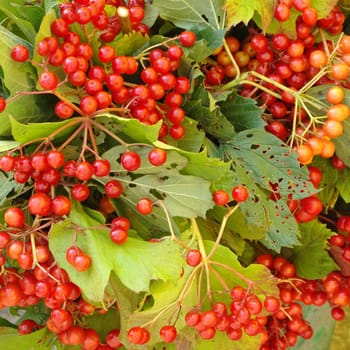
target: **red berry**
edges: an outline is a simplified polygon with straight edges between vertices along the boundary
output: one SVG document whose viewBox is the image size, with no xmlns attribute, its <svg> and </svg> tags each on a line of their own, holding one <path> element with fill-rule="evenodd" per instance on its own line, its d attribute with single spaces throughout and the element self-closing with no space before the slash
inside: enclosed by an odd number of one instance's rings
<svg viewBox="0 0 350 350">
<path fill-rule="evenodd" d="M 77 164 L 75 172 L 75 176 L 78 177 L 76 178 L 82 181 L 86 181 L 90 180 L 94 173 L 93 167 L 89 162 L 85 161 L 82 161 Z"/>
<path fill-rule="evenodd" d="M 85 201 L 89 196 L 90 192 L 89 187 L 84 184 L 78 184 L 74 185 L 71 191 L 72 195 L 72 197 L 76 200 L 80 202 Z"/>
<path fill-rule="evenodd" d="M 189 266 L 196 266 L 200 264 L 202 260 L 202 255 L 200 251 L 196 249 L 192 249 L 188 251 L 186 257 L 186 261 Z"/>
<path fill-rule="evenodd" d="M 120 228 L 126 230 L 126 231 L 129 230 L 130 226 L 130 220 L 125 217 L 117 216 L 119 217 L 114 218 L 111 223 L 111 227 L 112 229 L 116 228 Z"/>
<path fill-rule="evenodd" d="M 29 211 L 32 215 L 47 216 L 51 214 L 51 205 L 52 201 L 50 197 L 47 194 L 43 193 L 34 193 L 29 199 L 28 203 L 28 207 Z"/>
<path fill-rule="evenodd" d="M 100 160 L 95 160 L 92 164 L 93 171 L 95 175 L 100 177 L 107 176 L 109 173 L 111 168 L 110 163 L 108 160 L 102 159 L 98 159 Z"/>
<path fill-rule="evenodd" d="M 68 215 L 71 209 L 71 202 L 69 198 L 65 196 L 61 195 L 57 195 L 52 201 L 51 205 L 51 209 L 53 214 L 59 216 L 63 216 Z"/>
<path fill-rule="evenodd" d="M 39 77 L 39 83 L 44 90 L 53 90 L 57 87 L 58 83 L 57 76 L 56 77 L 55 73 L 51 72 L 47 71 L 49 72 L 43 72 Z"/>
<path fill-rule="evenodd" d="M 179 36 L 180 43 L 184 46 L 187 47 L 193 46 L 196 40 L 196 35 L 191 31 L 183 31 Z"/>
<path fill-rule="evenodd" d="M 28 319 L 26 319 L 22 321 L 21 322 L 18 326 L 18 332 L 20 335 L 24 335 L 29 334 L 39 329 L 40 327 L 34 320 Z"/>
<path fill-rule="evenodd" d="M 12 171 L 15 167 L 15 158 L 11 156 L 7 155 L 0 157 L 0 169 L 5 172 L 7 172 Z"/>
<path fill-rule="evenodd" d="M 235 201 L 239 202 L 243 202 L 247 200 L 249 194 L 247 188 L 244 186 L 240 185 L 235 187 L 234 187 L 232 191 L 232 196 Z"/>
<path fill-rule="evenodd" d="M 141 159 L 138 153 L 131 151 L 127 151 L 121 155 L 121 164 L 125 170 L 130 171 L 134 171 L 138 169 L 140 167 L 141 163 Z"/>
<path fill-rule="evenodd" d="M 175 327 L 170 325 L 164 325 L 160 330 L 160 336 L 164 342 L 168 343 L 172 343 L 175 339 L 177 335 L 177 331 Z"/>
<path fill-rule="evenodd" d="M 83 253 L 81 249 L 82 248 L 80 248 L 76 246 L 72 246 L 68 248 L 66 252 L 66 259 L 69 264 L 73 264 L 75 259 L 78 254 L 82 254 Z"/>
<path fill-rule="evenodd" d="M 28 60 L 29 56 L 29 52 L 28 48 L 22 45 L 17 45 L 11 49 L 11 54 L 10 52 L 11 58 L 15 61 L 20 62 L 24 62 Z"/>
<path fill-rule="evenodd" d="M 126 241 L 128 237 L 128 231 L 122 228 L 112 228 L 110 232 L 110 237 L 113 242 L 117 244 L 122 244 Z"/>
<path fill-rule="evenodd" d="M 153 148 L 148 154 L 148 159 L 151 164 L 155 166 L 159 166 L 163 165 L 166 161 L 167 157 L 167 153 L 164 149 L 158 148 Z"/>
<path fill-rule="evenodd" d="M 142 344 L 143 341 L 145 336 L 145 329 L 141 327 L 134 327 L 130 328 L 127 334 L 128 340 L 133 344 Z"/>
<path fill-rule="evenodd" d="M 151 199 L 147 198 L 143 198 L 139 200 L 136 205 L 136 208 L 139 213 L 143 215 L 148 215 L 152 212 L 153 208 L 153 203 Z"/>
<path fill-rule="evenodd" d="M 106 182 L 104 188 L 106 195 L 110 198 L 118 198 L 122 195 L 123 191 L 123 188 L 121 183 L 117 180 L 110 180 Z"/>
<path fill-rule="evenodd" d="M 230 200 L 229 196 L 227 192 L 223 190 L 216 190 L 213 194 L 213 200 L 215 204 L 221 206 L 226 205 L 229 201 Z"/>
<path fill-rule="evenodd" d="M 6 102 L 5 98 L 1 97 L 0 98 L 0 113 L 4 111 L 6 107 Z"/>
<path fill-rule="evenodd" d="M 86 271 L 90 266 L 91 264 L 91 260 L 89 256 L 83 253 L 82 253 L 78 255 L 77 255 L 74 260 L 72 265 L 73 265 L 76 270 L 80 272 Z"/>
<path fill-rule="evenodd" d="M 194 311 L 196 310 L 187 312 L 186 316 L 185 317 L 185 321 L 186 325 L 190 327 L 194 327 L 199 324 L 201 316 L 200 315 L 199 311 Z"/>
<path fill-rule="evenodd" d="M 49 166 L 56 169 L 61 167 L 64 163 L 64 156 L 61 151 L 51 150 L 53 151 L 49 151 L 47 155 L 47 159 Z"/>
</svg>

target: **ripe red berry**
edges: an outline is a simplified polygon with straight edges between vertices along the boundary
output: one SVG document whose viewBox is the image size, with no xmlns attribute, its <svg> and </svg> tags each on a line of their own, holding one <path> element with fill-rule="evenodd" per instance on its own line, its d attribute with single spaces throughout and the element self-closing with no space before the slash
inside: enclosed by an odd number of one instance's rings
<svg viewBox="0 0 350 350">
<path fill-rule="evenodd" d="M 128 231 L 122 228 L 112 228 L 110 232 L 110 237 L 113 242 L 117 244 L 122 244 L 126 241 L 128 237 Z"/>
<path fill-rule="evenodd" d="M 127 151 L 121 155 L 121 164 L 125 170 L 130 171 L 134 171 L 138 169 L 140 167 L 141 163 L 141 159 L 138 153 L 131 151 Z"/>
<path fill-rule="evenodd" d="M 148 215 L 152 212 L 153 208 L 153 203 L 151 199 L 147 198 L 143 198 L 139 200 L 136 205 L 136 208 L 139 213 L 143 215 Z"/>
<path fill-rule="evenodd" d="M 57 87 L 58 83 L 57 77 L 55 73 L 47 71 L 48 72 L 43 72 L 39 77 L 39 83 L 44 90 L 53 90 Z"/>
<path fill-rule="evenodd" d="M 150 337 L 150 335 L 149 331 L 142 327 L 134 327 L 130 328 L 127 334 L 128 339 L 131 343 L 136 344 L 143 344 L 147 343 Z"/>
<path fill-rule="evenodd" d="M 155 166 L 160 166 L 164 164 L 166 162 L 167 158 L 167 153 L 164 149 L 158 148 L 153 148 L 148 154 L 148 159 L 151 164 Z"/>
<path fill-rule="evenodd" d="M 188 251 L 186 257 L 186 261 L 189 266 L 196 266 L 200 264 L 202 260 L 202 255 L 200 251 L 196 249 L 192 249 Z"/>
<path fill-rule="evenodd" d="M 40 327 L 34 320 L 28 319 L 26 319 L 22 321 L 21 322 L 18 326 L 18 332 L 20 335 L 24 335 L 29 334 L 39 329 Z"/>
<path fill-rule="evenodd" d="M 72 197 L 76 200 L 80 202 L 85 201 L 89 196 L 90 192 L 89 187 L 84 184 L 77 184 L 75 185 L 74 185 L 71 191 Z"/>
<path fill-rule="evenodd" d="M 104 159 L 97 159 L 99 160 L 95 160 L 92 164 L 93 171 L 95 175 L 100 177 L 107 176 L 109 173 L 111 168 L 110 163 L 108 160 Z"/>
<path fill-rule="evenodd" d="M 244 186 L 240 185 L 235 187 L 234 187 L 232 191 L 232 196 L 235 201 L 239 202 L 243 202 L 247 200 L 249 194 L 247 188 Z"/>
<path fill-rule="evenodd" d="M 77 271 L 81 272 L 85 271 L 89 268 L 91 264 L 91 260 L 89 256 L 84 253 L 81 253 L 76 256 L 72 264 Z"/>
<path fill-rule="evenodd" d="M 34 193 L 29 199 L 28 203 L 28 207 L 29 211 L 32 215 L 47 216 L 51 214 L 51 205 L 52 201 L 50 197 L 45 193 Z"/>
<path fill-rule="evenodd" d="M 125 217 L 117 216 L 119 217 L 114 218 L 111 223 L 111 228 L 120 228 L 126 230 L 126 231 L 129 230 L 131 224 L 130 223 L 129 219 L 128 219 Z"/>
<path fill-rule="evenodd" d="M 189 311 L 185 316 L 185 321 L 186 325 L 190 327 L 194 327 L 199 324 L 200 320 L 200 312 L 195 310 L 191 311 Z"/>
<path fill-rule="evenodd" d="M 53 214 L 59 216 L 63 216 L 68 215 L 71 209 L 71 202 L 69 198 L 65 196 L 61 195 L 57 195 L 52 201 L 51 205 L 51 209 Z"/>
<path fill-rule="evenodd" d="M 82 181 L 86 181 L 90 180 L 94 173 L 94 171 L 92 165 L 87 161 L 81 161 L 76 165 L 75 174 L 76 178 Z"/>
<path fill-rule="evenodd" d="M 196 40 L 196 34 L 191 31 L 183 31 L 179 36 L 180 43 L 184 46 L 187 47 L 193 46 Z"/>
<path fill-rule="evenodd" d="M 122 195 L 123 191 L 123 188 L 121 183 L 117 180 L 110 180 L 106 182 L 104 188 L 106 195 L 110 198 L 118 198 Z"/>
<path fill-rule="evenodd" d="M 28 48 L 22 45 L 17 45 L 11 49 L 11 54 L 10 52 L 11 58 L 15 61 L 20 62 L 24 62 L 28 60 L 29 56 L 29 52 Z"/>
<path fill-rule="evenodd" d="M 160 330 L 160 336 L 164 342 L 168 343 L 172 343 L 175 339 L 177 335 L 177 331 L 175 327 L 170 325 L 164 325 Z"/>
<path fill-rule="evenodd" d="M 83 253 L 81 249 L 82 248 L 80 248 L 76 246 L 72 246 L 68 248 L 66 252 L 66 259 L 68 263 L 73 265 L 75 259 L 78 254 L 82 254 Z"/>
<path fill-rule="evenodd" d="M 4 111 L 6 107 L 6 102 L 5 98 L 1 97 L 0 98 L 0 113 Z"/>
<path fill-rule="evenodd" d="M 56 169 L 61 167 L 64 163 L 64 156 L 61 151 L 51 150 L 53 151 L 49 151 L 47 155 L 47 159 L 49 166 Z"/>
<path fill-rule="evenodd" d="M 226 205 L 229 201 L 230 200 L 229 196 L 227 192 L 223 190 L 216 190 L 213 194 L 213 200 L 215 204 L 221 206 Z"/>
<path fill-rule="evenodd" d="M 0 170 L 5 171 L 3 172 L 8 172 L 13 170 L 15 166 L 15 158 L 9 155 L 5 155 L 5 156 L 0 157 Z"/>
</svg>

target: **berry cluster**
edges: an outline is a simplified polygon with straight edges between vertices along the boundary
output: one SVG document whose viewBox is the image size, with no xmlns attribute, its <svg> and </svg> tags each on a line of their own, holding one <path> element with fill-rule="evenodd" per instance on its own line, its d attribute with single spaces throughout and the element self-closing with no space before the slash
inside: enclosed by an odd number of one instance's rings
<svg viewBox="0 0 350 350">
<path fill-rule="evenodd" d="M 128 56 L 118 56 L 115 52 L 115 48 L 106 44 L 99 47 L 97 54 L 101 65 L 90 65 L 94 53 L 92 47 L 86 43 L 82 43 L 80 38 L 75 32 L 71 32 L 67 29 L 64 33 L 42 39 L 37 46 L 37 53 L 43 57 L 43 63 L 46 68 L 39 76 L 39 85 L 47 92 L 55 94 L 59 99 L 55 106 L 55 114 L 62 119 L 67 119 L 75 115 L 92 116 L 104 112 L 114 112 L 126 117 L 135 118 L 146 124 L 155 124 L 160 121 L 164 121 L 158 137 L 163 138 L 169 134 L 173 139 L 180 139 L 184 136 L 185 130 L 182 124 L 185 117 L 185 113 L 181 106 L 183 102 L 183 96 L 190 90 L 190 82 L 187 77 L 175 75 L 183 55 L 183 49 L 176 44 L 165 45 L 165 50 L 161 50 L 162 44 L 158 47 L 142 53 L 139 58 L 143 68 L 139 70 L 139 64 L 136 58 Z M 28 49 L 23 46 L 19 45 L 14 47 L 11 53 L 12 58 L 19 62 L 27 61 L 29 57 Z M 183 46 L 192 46 L 196 40 L 193 32 L 185 31 L 179 35 L 178 39 Z M 61 67 L 65 76 L 60 83 L 56 72 L 50 71 L 51 67 Z M 128 75 L 134 79 L 137 74 L 144 84 L 129 83 L 125 80 Z M 59 92 L 59 87 L 63 84 L 67 84 L 70 90 L 67 96 Z M 75 94 L 79 101 L 79 106 L 70 101 Z M 2 100 L 4 109 L 7 101 Z M 145 61 L 149 62 L 149 66 L 145 66 Z"/>
<path fill-rule="evenodd" d="M 317 193 L 299 200 L 293 199 L 291 195 L 288 197 L 287 204 L 291 212 L 294 216 L 297 222 L 308 222 L 316 219 L 323 209 L 323 202 L 318 198 Z M 317 189 L 322 179 L 322 173 L 320 169 L 316 167 L 312 166 L 308 166 L 309 176 L 310 180 L 315 188 Z M 277 199 L 279 194 L 273 193 L 272 196 L 273 199 Z"/>
<path fill-rule="evenodd" d="M 56 34 L 64 31 L 67 26 L 76 23 L 83 25 L 91 24 L 99 34 L 99 39 L 104 42 L 111 42 L 120 32 L 127 33 L 132 30 L 147 34 L 149 33 L 149 28 L 142 21 L 145 15 L 145 0 L 128 0 L 126 4 L 123 0 L 74 0 L 65 2 L 60 5 L 60 18 L 53 23 L 53 31 Z"/>
<path fill-rule="evenodd" d="M 256 295 L 251 293 L 241 286 L 236 286 L 231 289 L 230 294 L 232 300 L 229 306 L 221 302 L 217 302 L 213 304 L 211 309 L 206 311 L 190 310 L 185 316 L 186 325 L 190 327 L 194 327 L 202 339 L 212 339 L 215 335 L 217 331 L 226 333 L 227 337 L 232 340 L 239 340 L 242 336 L 243 332 L 248 335 L 253 336 L 260 334 L 263 340 L 268 336 L 263 329 L 266 323 L 266 317 L 263 312 L 273 312 L 279 308 L 279 300 L 272 296 L 267 296 L 262 302 Z"/>
<path fill-rule="evenodd" d="M 340 34 L 345 18 L 336 5 L 327 18 L 319 19 L 316 10 L 310 7 L 310 2 L 302 0 L 282 1 L 275 6 L 275 16 L 280 22 L 289 19 L 290 6 L 301 12 L 296 21 L 296 32 L 297 38 L 291 39 L 283 32 L 271 35 L 265 35 L 253 28 L 246 38 L 241 42 L 235 37 L 231 35 L 226 37 L 224 46 L 215 51 L 213 56 L 218 64 L 205 69 L 207 86 L 211 89 L 217 85 L 224 83 L 223 87 L 237 85 L 242 85 L 240 95 L 256 99 L 265 109 L 263 117 L 267 124 L 265 129 L 274 134 L 287 143 L 296 150 L 301 164 L 310 164 L 315 156 L 330 158 L 335 155 L 335 145 L 331 140 L 343 134 L 343 121 L 349 117 L 349 109 L 343 101 L 345 93 L 343 87 L 347 87 L 347 80 L 350 72 L 348 55 L 349 39 L 348 35 L 343 35 L 336 44 L 329 40 L 316 41 L 315 30 L 322 31 L 326 30 L 333 34 Z M 315 100 L 311 97 L 304 98 L 303 95 L 314 85 L 334 84 L 327 92 L 324 103 Z"/>
<path fill-rule="evenodd" d="M 263 254 L 257 257 L 256 262 L 264 265 L 270 269 L 275 276 L 284 280 L 279 284 L 280 293 L 279 297 L 280 301 L 280 306 L 267 318 L 266 328 L 269 335 L 269 339 L 261 348 L 261 350 L 274 349 L 285 349 L 295 345 L 299 336 L 308 339 L 313 336 L 313 330 L 303 316 L 302 304 L 309 305 L 320 306 L 328 302 L 331 307 L 331 316 L 336 320 L 342 320 L 345 316 L 344 308 L 348 306 L 350 299 L 348 279 L 339 272 L 331 272 L 326 277 L 321 280 L 307 280 L 296 276 L 295 266 L 282 256 L 273 257 L 269 254 Z"/>
</svg>

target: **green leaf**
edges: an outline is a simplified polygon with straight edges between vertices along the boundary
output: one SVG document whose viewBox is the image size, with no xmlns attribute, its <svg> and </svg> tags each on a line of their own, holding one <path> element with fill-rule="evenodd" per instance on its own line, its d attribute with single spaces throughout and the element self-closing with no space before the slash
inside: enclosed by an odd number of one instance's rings
<svg viewBox="0 0 350 350">
<path fill-rule="evenodd" d="M 161 198 L 170 215 L 188 218 L 193 218 L 199 216 L 204 217 L 207 210 L 211 208 L 213 205 L 212 197 L 210 189 L 210 183 L 206 180 L 199 177 L 188 175 L 182 175 L 174 171 L 164 174 L 145 175 L 132 181 L 132 185 L 140 186 L 151 191 L 157 191 Z M 123 183 L 123 178 L 119 180 Z"/>
<path fill-rule="evenodd" d="M 268 248 L 279 253 L 282 247 L 292 247 L 298 244 L 298 227 L 294 218 L 291 214 L 286 202 L 286 198 L 276 201 L 269 199 L 269 193 L 262 189 L 257 185 L 253 176 L 250 170 L 246 168 L 245 164 L 240 162 L 240 160 L 234 160 L 234 184 L 245 184 L 249 191 L 249 195 L 248 200 L 240 205 L 240 209 L 243 215 L 240 219 L 240 224 L 235 226 L 235 230 L 242 238 L 251 239 L 263 235 L 265 237 L 259 240 Z"/>
<path fill-rule="evenodd" d="M 217 332 L 214 338 L 208 340 L 200 339 L 196 344 L 196 350 L 202 350 L 223 349 L 230 349 L 232 346 L 232 339 L 228 338 L 225 332 Z M 261 346 L 260 336 L 249 336 L 242 331 L 242 336 L 239 340 L 234 342 L 234 350 L 259 350 Z"/>
<path fill-rule="evenodd" d="M 129 56 L 136 52 L 139 49 L 149 42 L 149 38 L 146 34 L 146 37 L 139 32 L 135 31 L 131 33 L 123 35 L 121 38 L 119 38 L 110 44 L 110 46 L 114 47 L 117 55 L 125 56 Z"/>
<path fill-rule="evenodd" d="M 8 97 L 12 97 L 18 92 L 27 92 L 35 89 L 36 75 L 36 69 L 29 63 L 22 63 L 14 62 L 10 57 L 10 52 L 13 46 L 17 44 L 25 45 L 31 52 L 33 49 L 32 43 L 25 41 L 4 28 L 3 26 L 0 26 L 0 43 L 1 47 L 0 56 L 0 67 L 3 72 L 3 83 L 9 93 Z M 34 95 L 27 94 L 21 96 L 19 101 L 14 101 L 8 104 L 5 109 L 0 115 L 0 136 L 10 136 L 11 127 L 10 122 L 10 115 L 20 122 L 35 122 L 43 120 L 47 121 L 51 114 L 53 103 L 52 96 L 48 95 L 44 96 Z"/>
<path fill-rule="evenodd" d="M 326 225 L 320 223 L 316 220 L 310 221 L 312 222 L 300 224 L 300 239 L 301 245 L 293 249 L 291 259 L 295 265 L 297 271 L 297 275 L 303 278 L 310 279 L 320 279 L 327 275 L 330 272 L 338 269 L 337 265 L 328 253 L 326 249 L 327 245 L 327 239 L 335 233 L 326 227 Z"/>
<path fill-rule="evenodd" d="M 288 247 L 299 246 L 300 244 L 298 237 L 299 236 L 299 232 L 297 223 L 290 211 L 285 200 L 280 200 L 276 201 L 270 200 L 266 204 L 266 206 L 271 223 L 266 238 L 262 242 L 266 247 L 275 251 L 279 252 L 282 247 Z"/>
<path fill-rule="evenodd" d="M 54 224 L 50 234 L 49 246 L 55 258 L 62 267 L 67 270 L 73 282 L 77 284 L 84 291 L 84 295 L 92 302 L 102 302 L 105 289 L 108 283 L 111 272 L 115 273 L 124 285 L 135 292 L 148 291 L 151 280 L 161 279 L 165 281 L 174 279 L 181 272 L 182 259 L 179 254 L 177 245 L 168 239 L 155 244 L 131 237 L 122 245 L 117 245 L 112 242 L 109 236 L 109 229 L 103 225 L 100 219 L 96 221 L 96 215 L 90 216 L 94 211 L 87 211 L 78 203 L 73 201 L 72 209 L 69 219 Z M 87 254 L 91 257 L 92 263 L 87 271 L 79 272 L 66 262 L 65 255 L 67 248 L 73 244 L 75 235 L 77 238 L 77 245 Z"/>
<path fill-rule="evenodd" d="M 346 167 L 350 167 L 350 157 L 349 153 L 350 141 L 350 122 L 349 118 L 343 122 L 343 128 L 344 126 L 343 134 L 338 137 L 337 138 L 332 140 L 336 147 L 336 153 L 339 158 L 348 166 Z M 350 101 L 350 94 L 347 94 L 348 97 L 345 102 L 348 104 Z"/>
<path fill-rule="evenodd" d="M 175 303 L 179 297 L 188 279 L 191 269 L 185 266 L 182 276 L 178 276 L 177 280 L 173 282 L 154 281 L 151 285 L 149 298 L 152 300 L 149 306 L 146 301 L 139 310 L 132 309 L 132 312 L 126 312 L 121 319 L 121 335 L 123 344 L 127 344 L 128 348 L 132 348 L 132 346 L 125 335 L 130 327 L 147 323 L 152 321 L 152 327 L 149 328 L 151 335 L 149 346 L 162 342 L 158 332 L 162 326 L 169 323 L 169 318 L 176 312 L 178 316 L 176 323 L 176 327 L 179 334 L 186 327 L 184 320 L 185 311 L 188 311 L 195 302 L 195 288 L 191 288 L 182 302 L 182 308 L 175 312 L 179 305 Z M 116 292 L 119 298 L 118 302 L 123 301 L 128 294 L 121 296 L 120 285 L 115 285 Z M 129 303 L 125 300 L 126 305 Z"/>
<path fill-rule="evenodd" d="M 192 152 L 199 152 L 202 147 L 205 136 L 205 133 L 201 130 L 200 130 L 198 126 L 198 122 L 190 118 L 185 118 L 182 124 L 185 129 L 185 134 L 183 138 L 179 140 L 174 140 L 169 136 L 165 138 L 166 143 L 185 151 Z"/>
<path fill-rule="evenodd" d="M 179 171 L 183 174 L 197 176 L 212 182 L 214 186 L 224 177 L 230 172 L 231 162 L 225 162 L 218 158 L 214 157 L 209 157 L 206 148 L 198 152 L 189 152 L 163 143 L 157 140 L 153 145 L 169 150 L 176 150 L 180 154 L 187 158 L 187 162 L 185 166 Z M 176 169 L 180 169 L 177 166 Z"/>
<path fill-rule="evenodd" d="M 256 106 L 256 100 L 240 96 L 235 90 L 228 97 L 226 101 L 219 104 L 221 111 L 229 121 L 233 124 L 235 129 L 237 132 L 242 131 L 247 129 L 260 128 L 262 129 L 264 127 L 265 123 L 261 117 L 263 110 Z"/>
<path fill-rule="evenodd" d="M 38 324 L 45 324 L 49 316 L 50 312 L 49 310 L 42 300 L 37 304 L 32 306 L 28 306 L 20 310 L 19 314 L 20 316 L 17 321 L 16 323 L 19 324 L 24 320 L 29 319 L 33 320 Z"/>
<path fill-rule="evenodd" d="M 154 0 L 153 5 L 157 7 L 161 18 L 170 21 L 179 27 L 190 30 L 202 30 L 209 29 L 215 32 L 219 29 L 224 29 L 225 23 L 225 13 L 223 9 L 224 1 L 220 0 L 194 0 L 190 2 L 185 0 L 170 0 L 166 1 L 158 0 Z"/>
<path fill-rule="evenodd" d="M 23 124 L 11 117 L 10 119 L 11 123 L 12 130 L 12 134 L 15 140 L 21 144 L 43 138 L 48 137 L 54 134 L 56 136 L 51 138 L 54 139 L 60 136 L 66 136 L 70 135 L 77 126 L 79 122 L 79 118 L 73 118 L 57 122 L 51 122 L 33 123 Z"/>
<path fill-rule="evenodd" d="M 215 252 L 210 260 L 212 261 L 211 266 L 222 278 L 230 287 L 239 285 L 247 288 L 247 280 L 257 281 L 258 288 L 254 289 L 254 293 L 259 297 L 264 298 L 266 294 L 265 291 L 270 295 L 278 295 L 279 293 L 276 279 L 272 277 L 271 272 L 264 266 L 257 264 L 252 264 L 244 268 L 240 263 L 237 256 L 229 248 L 219 245 L 215 251 Z M 210 285 L 213 291 L 221 292 L 224 288 L 220 280 L 216 278 L 214 272 L 211 276 L 211 281 Z M 214 246 L 214 241 L 204 241 L 204 245 L 207 253 L 209 253 Z M 227 295 L 225 296 L 229 300 L 231 296 Z M 245 279 L 241 279 L 243 275 Z"/>
<path fill-rule="evenodd" d="M 272 184 L 278 188 L 274 189 L 282 196 L 293 195 L 294 199 L 304 198 L 313 194 L 315 190 L 309 179 L 308 171 L 306 167 L 300 167 L 296 153 L 292 151 L 278 138 L 264 130 L 256 129 L 251 129 L 236 134 L 230 143 L 223 146 L 224 152 L 228 153 L 233 161 L 240 159 L 246 169 L 250 172 L 252 177 L 258 185 L 267 190 L 271 191 Z"/>
<path fill-rule="evenodd" d="M 4 327 L 13 328 L 17 329 L 16 325 L 13 324 L 6 319 L 1 317 L 0 318 L 0 328 Z M 0 341 L 1 343 L 1 339 L 0 337 Z"/>
<path fill-rule="evenodd" d="M 154 125 L 146 125 L 138 120 L 131 118 L 124 118 L 111 114 L 102 114 L 95 117 L 96 120 L 103 125 L 107 129 L 115 133 L 121 132 L 123 134 L 121 136 L 125 142 L 152 143 L 158 139 L 158 135 L 161 121 Z"/>
<path fill-rule="evenodd" d="M 275 2 L 271 0 L 250 0 L 246 1 L 232 0 L 226 0 L 224 8 L 227 12 L 227 26 L 234 26 L 242 22 L 246 25 L 248 25 L 249 20 L 253 19 L 254 15 L 258 14 L 262 22 L 261 22 L 263 30 L 265 31 L 267 26 L 269 25 L 273 17 L 273 11 Z"/>
<path fill-rule="evenodd" d="M 232 124 L 221 111 L 219 105 L 217 105 L 215 99 L 207 90 L 204 83 L 204 76 L 197 77 L 196 74 L 193 78 L 194 90 L 192 94 L 185 104 L 184 108 L 188 116 L 198 121 L 200 126 L 207 133 L 211 135 L 220 141 L 225 142 L 231 139 L 235 132 L 234 128 Z"/>
<path fill-rule="evenodd" d="M 318 198 L 320 198 L 323 203 L 326 210 L 326 212 L 328 208 L 333 208 L 337 200 L 339 195 L 340 195 L 347 204 L 350 200 L 349 180 L 350 172 L 348 168 L 341 171 L 334 168 L 332 164 L 330 159 L 325 159 L 320 157 L 316 157 L 311 165 L 317 167 L 322 171 L 322 179 L 318 187 L 322 190 L 318 194 Z"/>
<path fill-rule="evenodd" d="M 6 201 L 9 194 L 13 191 L 18 191 L 21 187 L 13 178 L 12 176 L 7 176 L 4 173 L 0 172 L 0 205 L 3 205 Z"/>
<path fill-rule="evenodd" d="M 148 159 L 148 154 L 152 147 L 133 147 L 133 150 L 138 153 L 141 159 L 141 163 L 139 168 L 132 173 L 135 174 L 155 174 L 159 173 L 166 174 L 167 172 L 171 172 L 175 170 L 179 171 L 183 169 L 189 162 L 187 158 L 175 150 L 175 148 L 170 148 L 162 142 L 155 142 L 161 148 L 168 149 L 167 154 L 167 158 L 165 163 L 159 166 L 155 166 L 150 163 Z M 121 154 L 125 152 L 125 146 L 117 146 L 110 148 L 107 152 L 103 153 L 101 157 L 109 161 L 111 165 L 111 172 L 118 172 L 118 174 L 126 174 L 127 172 L 121 165 L 119 161 Z"/>
<path fill-rule="evenodd" d="M 28 11 L 27 10 L 29 6 L 20 6 L 20 4 L 14 4 L 11 2 L 2 2 L 0 5 L 0 11 L 4 13 L 8 19 L 18 27 L 25 39 L 32 43 L 34 42 L 36 31 L 31 22 L 27 20 L 24 16 Z"/>
<path fill-rule="evenodd" d="M 338 176 L 338 180 L 336 184 L 336 187 L 339 192 L 340 197 L 344 200 L 345 204 L 350 202 L 350 168 L 346 168 L 339 172 Z"/>
<path fill-rule="evenodd" d="M 47 334 L 47 330 L 45 329 L 40 330 L 27 335 L 20 336 L 16 329 L 4 327 L 0 327 L 0 345 L 3 349 L 10 350 L 26 349 L 27 350 L 37 350 L 41 348 L 40 344 Z"/>
<path fill-rule="evenodd" d="M 10 141 L 0 140 L 0 153 L 3 152 L 10 150 L 18 146 L 19 146 L 19 142 L 15 141 Z"/>
</svg>

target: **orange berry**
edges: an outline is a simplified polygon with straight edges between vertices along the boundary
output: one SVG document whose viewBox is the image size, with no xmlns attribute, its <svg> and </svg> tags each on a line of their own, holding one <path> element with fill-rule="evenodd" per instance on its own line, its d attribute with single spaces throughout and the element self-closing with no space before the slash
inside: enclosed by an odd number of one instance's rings
<svg viewBox="0 0 350 350">
<path fill-rule="evenodd" d="M 335 146 L 333 142 L 329 140 L 325 139 L 324 140 L 324 144 L 323 149 L 320 155 L 321 157 L 326 158 L 330 158 L 334 155 L 335 151 Z"/>
<path fill-rule="evenodd" d="M 322 152 L 323 148 L 323 140 L 318 137 L 312 137 L 307 140 L 306 144 L 310 146 L 312 150 L 314 156 L 317 155 L 318 155 Z"/>
<path fill-rule="evenodd" d="M 329 107 L 327 111 L 327 116 L 329 121 L 330 120 L 343 121 L 349 117 L 350 113 L 350 109 L 347 105 L 339 103 Z"/>
<path fill-rule="evenodd" d="M 343 127 L 342 123 L 336 120 L 327 120 L 323 125 L 323 127 L 322 127 L 327 137 L 328 136 L 331 138 L 335 138 L 339 136 L 343 133 Z"/>
<path fill-rule="evenodd" d="M 339 63 L 334 63 L 331 67 L 331 71 L 330 73 L 332 78 L 336 80 L 345 80 L 349 76 L 350 70 L 349 66 L 346 63 L 342 62 L 337 62 Z"/>
<path fill-rule="evenodd" d="M 301 164 L 305 165 L 311 163 L 313 159 L 313 151 L 311 147 L 307 144 L 303 144 L 303 145 L 297 147 L 296 150 L 296 151 L 298 155 L 298 160 Z"/>
<path fill-rule="evenodd" d="M 342 102 L 345 96 L 345 93 L 343 88 L 339 86 L 333 86 L 329 88 L 326 93 L 326 98 L 329 103 L 334 104 L 338 104 Z"/>
</svg>

